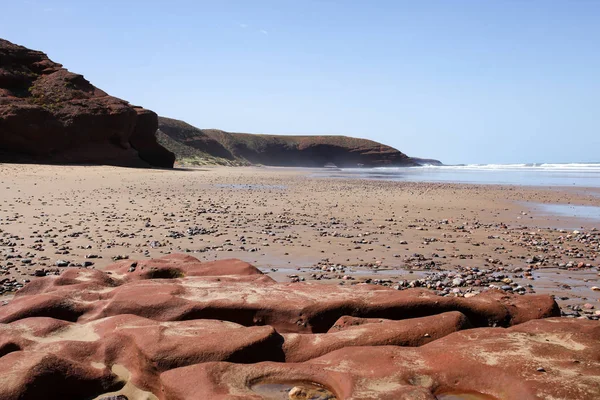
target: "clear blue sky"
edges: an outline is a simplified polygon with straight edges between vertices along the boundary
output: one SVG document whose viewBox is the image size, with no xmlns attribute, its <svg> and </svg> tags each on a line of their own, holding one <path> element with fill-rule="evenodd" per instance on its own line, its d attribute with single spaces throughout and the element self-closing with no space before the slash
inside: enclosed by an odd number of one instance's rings
<svg viewBox="0 0 600 400">
<path fill-rule="evenodd" d="M 600 0 L 553 1 L 447 0 L 432 1 L 336 0 L 140 1 L 4 0 L 0 14 L 0 37 L 42 51 L 72 71 L 84 74 L 92 83 L 111 94 L 170 117 L 184 120 L 196 126 L 242 132 L 288 134 L 343 134 L 382 141 L 410 155 L 436 158 L 448 163 L 545 162 L 600 161 Z"/>
</svg>

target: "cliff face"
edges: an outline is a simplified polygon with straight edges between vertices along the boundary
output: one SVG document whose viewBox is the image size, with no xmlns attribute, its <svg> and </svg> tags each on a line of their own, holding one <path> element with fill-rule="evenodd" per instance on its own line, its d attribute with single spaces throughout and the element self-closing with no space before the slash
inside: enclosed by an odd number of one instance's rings
<svg viewBox="0 0 600 400">
<path fill-rule="evenodd" d="M 202 130 L 177 120 L 159 117 L 159 131 L 179 142 L 205 153 L 229 160 L 240 160 L 255 164 L 274 166 L 319 167 L 331 163 L 339 167 L 356 167 L 361 164 L 366 167 L 389 166 L 414 166 L 418 164 L 401 152 L 391 147 L 373 141 L 342 136 L 292 136 L 264 135 L 240 133 L 232 133 L 214 129 Z"/>
<path fill-rule="evenodd" d="M 139 166 L 148 165 L 163 167 L 173 167 L 175 156 L 156 142 L 155 133 L 158 126 L 158 118 L 154 112 L 130 105 L 125 101 L 108 95 L 88 82 L 83 76 L 70 72 L 48 58 L 44 53 L 27 49 L 0 38 L 0 161 L 27 161 L 61 163 L 94 163 Z"/>
</svg>

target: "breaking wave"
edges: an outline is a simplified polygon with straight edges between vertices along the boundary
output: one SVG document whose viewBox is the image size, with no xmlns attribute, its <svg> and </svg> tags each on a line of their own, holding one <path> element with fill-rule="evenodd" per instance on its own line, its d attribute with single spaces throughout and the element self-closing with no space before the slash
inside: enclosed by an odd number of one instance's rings
<svg viewBox="0 0 600 400">
<path fill-rule="evenodd" d="M 523 163 L 521 164 L 477 164 L 455 165 L 433 166 L 435 165 L 425 165 L 418 167 L 410 167 L 408 168 L 427 169 L 452 170 L 493 170 L 497 171 L 508 170 L 537 171 L 576 171 L 583 172 L 587 171 L 594 172 L 600 172 L 600 163 Z M 406 169 L 401 167 L 379 167 L 374 169 L 383 171 L 387 170 L 389 171 Z"/>
</svg>

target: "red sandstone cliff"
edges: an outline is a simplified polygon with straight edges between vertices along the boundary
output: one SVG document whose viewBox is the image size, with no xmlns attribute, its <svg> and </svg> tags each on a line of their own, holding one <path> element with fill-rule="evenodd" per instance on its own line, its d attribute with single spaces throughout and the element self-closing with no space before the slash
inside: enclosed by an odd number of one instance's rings
<svg viewBox="0 0 600 400">
<path fill-rule="evenodd" d="M 70 72 L 47 57 L 44 53 L 28 49 L 0 38 L 0 161 L 28 161 L 58 163 L 95 163 L 134 166 L 144 166 L 173 167 L 175 155 L 157 143 L 155 135 L 158 125 L 157 115 L 151 111 L 131 105 L 125 101 L 111 96 L 91 84 L 81 75 Z"/>
</svg>

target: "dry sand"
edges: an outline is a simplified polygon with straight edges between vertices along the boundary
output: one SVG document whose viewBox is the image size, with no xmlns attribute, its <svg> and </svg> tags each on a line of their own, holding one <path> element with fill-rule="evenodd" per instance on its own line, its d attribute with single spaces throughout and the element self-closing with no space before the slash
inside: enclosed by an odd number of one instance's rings
<svg viewBox="0 0 600 400">
<path fill-rule="evenodd" d="M 598 205 L 598 189 L 529 188 L 505 186 L 369 181 L 311 177 L 311 171 L 275 168 L 219 168 L 163 170 L 150 170 L 95 166 L 53 166 L 6 164 L 0 165 L 0 292 L 8 302 L 11 292 L 36 275 L 59 273 L 65 264 L 102 268 L 120 256 L 138 259 L 185 251 L 201 260 L 239 258 L 252 263 L 279 280 L 318 280 L 324 283 L 349 284 L 366 281 L 401 288 L 412 286 L 430 286 L 447 295 L 470 296 L 493 285 L 508 290 L 554 294 L 566 314 L 598 318 L 600 292 L 591 289 L 598 284 L 598 234 L 591 221 L 537 214 L 526 202 Z"/>
</svg>

